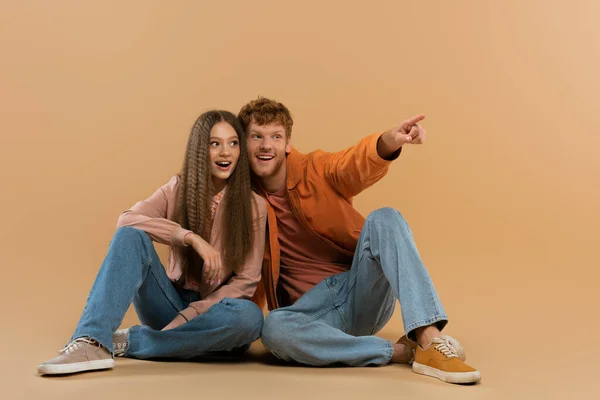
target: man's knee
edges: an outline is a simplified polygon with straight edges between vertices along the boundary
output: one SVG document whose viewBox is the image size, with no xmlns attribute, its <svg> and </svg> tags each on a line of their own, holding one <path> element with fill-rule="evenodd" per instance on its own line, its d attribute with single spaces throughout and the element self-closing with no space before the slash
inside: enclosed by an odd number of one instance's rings
<svg viewBox="0 0 600 400">
<path fill-rule="evenodd" d="M 390 207 L 385 207 L 376 210 L 370 213 L 367 217 L 365 223 L 372 224 L 387 229 L 399 230 L 403 231 L 410 232 L 406 221 L 402 215 L 399 211 Z"/>
<path fill-rule="evenodd" d="M 261 339 L 265 347 L 276 355 L 279 355 L 294 339 L 292 337 L 294 330 L 290 325 L 294 322 L 290 320 L 290 314 L 284 311 L 275 311 L 268 314 L 267 315 L 262 326 Z"/>
</svg>

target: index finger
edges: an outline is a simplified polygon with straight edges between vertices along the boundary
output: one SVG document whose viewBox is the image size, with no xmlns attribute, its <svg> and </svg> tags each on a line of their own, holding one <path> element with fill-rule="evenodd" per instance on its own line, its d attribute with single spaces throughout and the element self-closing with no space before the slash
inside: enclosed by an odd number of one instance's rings
<svg viewBox="0 0 600 400">
<path fill-rule="evenodd" d="M 424 114 L 420 114 L 418 115 L 417 115 L 408 119 L 402 123 L 402 126 L 406 128 L 409 128 L 416 124 L 425 119 L 425 115 Z"/>
</svg>

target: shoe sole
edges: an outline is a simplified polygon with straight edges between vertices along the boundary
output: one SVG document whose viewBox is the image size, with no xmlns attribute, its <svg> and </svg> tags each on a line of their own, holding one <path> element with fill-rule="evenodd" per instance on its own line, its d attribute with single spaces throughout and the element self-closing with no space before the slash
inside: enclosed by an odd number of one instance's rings
<svg viewBox="0 0 600 400">
<path fill-rule="evenodd" d="M 66 364 L 44 365 L 40 365 L 38 368 L 38 373 L 45 375 L 68 374 L 87 371 L 110 369 L 114 368 L 115 362 L 113 359 L 108 359 L 104 360 L 98 360 Z"/>
<path fill-rule="evenodd" d="M 481 378 L 480 371 L 466 372 L 447 372 L 415 362 L 413 362 L 412 367 L 413 371 L 419 374 L 433 377 L 441 380 L 448 383 L 464 384 L 473 383 L 479 382 Z"/>
</svg>

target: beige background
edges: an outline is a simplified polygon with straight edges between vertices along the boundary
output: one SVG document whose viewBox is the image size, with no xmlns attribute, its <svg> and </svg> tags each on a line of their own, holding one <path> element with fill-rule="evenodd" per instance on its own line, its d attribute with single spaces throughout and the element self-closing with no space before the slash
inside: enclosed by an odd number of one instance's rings
<svg viewBox="0 0 600 400">
<path fill-rule="evenodd" d="M 550 398 L 597 393 L 598 257 L 600 182 L 598 95 L 600 91 L 600 1 L 372 1 L 356 7 L 344 2 L 218 1 L 0 1 L 0 177 L 2 182 L 0 235 L 2 340 L 1 389 L 13 398 L 50 397 L 129 398 L 133 395 L 232 398 L 395 398 L 405 396 L 424 398 Z M 293 143 L 302 150 L 341 150 L 365 135 L 389 128 L 416 113 L 426 113 L 427 144 L 407 148 L 385 179 L 356 199 L 356 207 L 365 214 L 378 207 L 393 206 L 406 216 L 451 320 L 447 331 L 465 344 L 470 363 L 482 370 L 483 382 L 475 387 L 458 387 L 415 375 L 406 367 L 320 369 L 275 367 L 254 361 L 245 364 L 153 363 L 119 359 L 115 371 L 55 379 L 37 378 L 36 364 L 55 355 L 72 333 L 121 211 L 153 191 L 179 169 L 191 123 L 205 109 L 219 107 L 235 111 L 260 94 L 288 104 L 295 118 Z M 403 331 L 399 313 L 380 335 L 395 340 Z M 124 325 L 136 323 L 136 315 L 129 311 Z M 258 342 L 252 354 L 263 354 Z"/>
</svg>

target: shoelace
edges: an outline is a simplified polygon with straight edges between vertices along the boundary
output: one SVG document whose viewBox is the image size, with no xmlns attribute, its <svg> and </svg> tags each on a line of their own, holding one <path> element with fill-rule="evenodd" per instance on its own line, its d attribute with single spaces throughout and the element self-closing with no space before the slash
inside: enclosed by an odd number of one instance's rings
<svg viewBox="0 0 600 400">
<path fill-rule="evenodd" d="M 77 338 L 70 343 L 66 346 L 63 349 L 59 350 L 59 354 L 69 354 L 73 352 L 79 348 L 83 348 L 83 343 L 94 344 L 94 342 L 92 339 L 84 338 Z"/>
<path fill-rule="evenodd" d="M 455 349 L 447 338 L 438 337 L 433 339 L 433 343 L 436 344 L 435 349 L 441 352 L 444 356 L 448 358 L 452 358 L 459 357 L 456 349 Z"/>
</svg>

